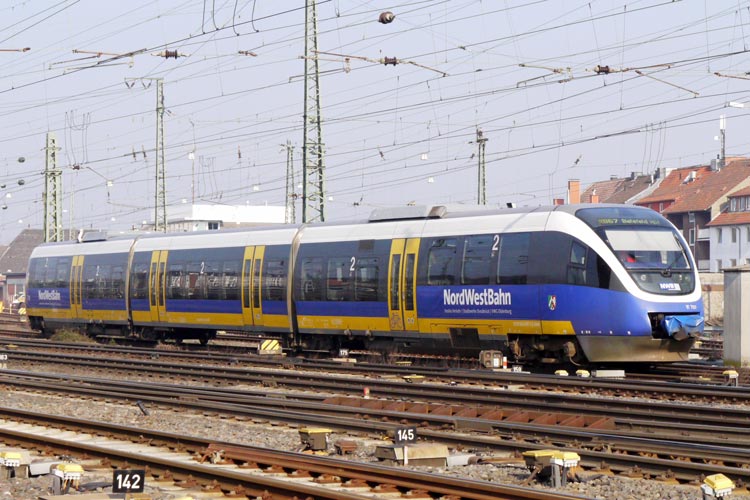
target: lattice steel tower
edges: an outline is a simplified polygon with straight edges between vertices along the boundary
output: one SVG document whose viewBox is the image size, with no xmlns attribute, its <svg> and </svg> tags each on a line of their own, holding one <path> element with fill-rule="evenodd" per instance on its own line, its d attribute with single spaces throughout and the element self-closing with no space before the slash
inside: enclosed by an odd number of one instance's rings
<svg viewBox="0 0 750 500">
<path fill-rule="evenodd" d="M 54 133 L 48 132 L 46 136 L 46 142 L 44 207 L 44 242 L 56 242 L 63 241 L 62 216 L 62 172 L 57 166 L 57 152 L 56 137 Z"/>
<path fill-rule="evenodd" d="M 481 129 L 477 128 L 476 133 L 476 141 L 478 148 L 478 190 L 477 201 L 478 205 L 486 205 L 486 173 L 485 150 L 488 139 L 484 137 Z"/>
<path fill-rule="evenodd" d="M 317 20 L 315 0 L 306 0 L 305 25 L 305 49 L 304 98 L 303 133 L 303 167 L 302 222 L 325 221 L 324 158 L 324 147 L 322 137 L 322 125 L 320 95 L 318 50 L 317 39 Z"/>
<path fill-rule="evenodd" d="M 285 147 L 287 155 L 286 166 L 286 199 L 285 222 L 288 223 L 296 223 L 296 203 L 297 195 L 295 189 L 295 181 L 293 161 L 293 152 L 294 148 L 289 140 L 287 140 Z"/>
<path fill-rule="evenodd" d="M 156 109 L 157 115 L 156 138 L 156 174 L 155 197 L 155 232 L 167 232 L 166 193 L 166 173 L 164 147 L 164 104 L 163 79 L 157 77 L 156 81 L 157 85 L 157 105 Z"/>
</svg>

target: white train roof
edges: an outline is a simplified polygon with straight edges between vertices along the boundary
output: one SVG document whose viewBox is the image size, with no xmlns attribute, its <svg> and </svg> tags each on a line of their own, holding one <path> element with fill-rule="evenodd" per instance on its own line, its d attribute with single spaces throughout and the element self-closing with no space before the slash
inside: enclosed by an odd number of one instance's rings
<svg viewBox="0 0 750 500">
<path fill-rule="evenodd" d="M 58 256 L 93 255 L 108 253 L 128 253 L 135 239 L 134 237 L 128 237 L 109 240 L 80 243 L 76 241 L 72 241 L 57 243 L 49 243 L 41 245 L 35 248 L 31 254 L 31 258 Z"/>
<path fill-rule="evenodd" d="M 298 230 L 298 226 L 292 225 L 281 225 L 274 227 L 227 231 L 207 231 L 191 233 L 169 233 L 161 235 L 150 235 L 136 240 L 135 251 L 172 250 L 203 248 L 222 248 L 241 247 L 259 245 L 274 245 L 291 244 Z"/>
</svg>

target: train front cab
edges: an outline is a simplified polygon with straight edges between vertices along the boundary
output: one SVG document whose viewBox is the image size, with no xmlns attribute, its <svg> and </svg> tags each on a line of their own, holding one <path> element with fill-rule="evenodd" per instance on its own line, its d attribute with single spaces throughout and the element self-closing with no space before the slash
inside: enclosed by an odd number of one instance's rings
<svg viewBox="0 0 750 500">
<path fill-rule="evenodd" d="M 78 321 L 78 314 L 72 298 L 73 282 L 71 274 L 71 267 L 74 258 L 70 255 L 59 255 L 59 251 L 53 251 L 50 245 L 36 248 L 30 260 L 27 274 L 26 297 L 27 315 L 32 329 L 41 331 L 47 335 L 51 335 L 56 330 L 63 327 L 75 325 Z"/>
<path fill-rule="evenodd" d="M 132 239 L 46 245 L 38 248 L 32 255 L 30 262 L 29 284 L 27 298 L 28 305 L 27 309 L 32 327 L 50 333 L 63 328 L 78 329 L 90 335 L 121 334 L 128 326 L 128 313 L 126 307 L 126 275 L 129 250 Z"/>
</svg>

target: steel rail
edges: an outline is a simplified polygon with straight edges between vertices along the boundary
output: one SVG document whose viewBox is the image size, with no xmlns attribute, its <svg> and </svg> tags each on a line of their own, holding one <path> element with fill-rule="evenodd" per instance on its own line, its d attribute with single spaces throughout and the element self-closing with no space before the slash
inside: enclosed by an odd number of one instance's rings
<svg viewBox="0 0 750 500">
<path fill-rule="evenodd" d="M 454 443 L 458 445 L 508 451 L 530 450 L 558 447 L 577 452 L 587 467 L 595 467 L 603 463 L 620 472 L 630 471 L 637 466 L 651 475 L 662 475 L 669 471 L 673 471 L 680 480 L 689 481 L 710 473 L 722 473 L 750 483 L 750 470 L 743 466 L 750 460 L 750 451 L 734 447 L 700 446 L 672 441 L 621 435 L 611 432 L 594 432 L 550 426 L 536 426 L 531 424 L 511 423 L 493 437 L 448 433 L 444 430 L 420 429 L 420 435 L 439 441 Z M 141 382 L 132 382 L 130 390 L 126 390 L 128 383 L 116 383 L 110 388 L 106 387 L 107 381 L 99 381 L 96 388 L 82 386 L 87 378 L 73 377 L 54 387 L 48 379 L 36 387 L 101 397 L 135 399 L 166 406 L 176 405 L 200 410 L 287 422 L 298 425 L 329 426 L 333 428 L 370 434 L 374 430 L 385 434 L 391 432 L 405 421 L 422 422 L 429 420 L 425 415 L 395 412 L 386 415 L 391 422 L 382 422 L 366 419 L 366 414 L 355 414 L 342 408 L 307 402 L 296 403 L 287 399 L 249 397 L 247 401 L 217 402 L 214 396 L 202 401 L 203 388 L 196 392 L 162 384 L 157 385 L 156 390 L 170 395 L 160 397 L 148 394 Z M 481 419 L 465 419 L 464 427 L 480 426 L 504 427 Z M 455 427 L 460 419 L 455 417 L 445 417 L 442 424 Z"/>
<path fill-rule="evenodd" d="M 112 358 L 106 359 L 67 354 L 50 358 L 48 353 L 14 351 L 9 355 L 11 362 L 50 362 L 94 369 L 135 371 L 140 374 L 147 373 L 160 374 L 171 379 L 177 376 L 206 381 L 212 380 L 224 384 L 245 383 L 263 385 L 271 384 L 304 390 L 308 389 L 312 380 L 318 389 L 362 395 L 363 387 L 367 387 L 372 395 L 386 398 L 398 391 L 399 396 L 418 400 L 441 401 L 455 404 L 490 405 L 539 411 L 611 416 L 626 419 L 640 418 L 646 420 L 688 425 L 711 424 L 725 428 L 746 429 L 750 424 L 750 411 L 743 408 L 718 408 L 714 406 L 690 405 L 598 396 L 592 397 L 575 394 L 534 390 L 504 390 L 515 386 L 511 384 L 488 386 L 449 385 L 436 383 L 406 384 L 403 379 L 362 379 L 309 372 L 301 373 L 295 370 L 253 369 L 249 367 L 239 367 L 236 363 L 230 366 L 200 366 L 166 362 L 160 359 L 156 360 L 125 361 Z M 695 396 L 691 387 L 685 394 Z M 699 394 L 708 389 L 699 388 Z"/>
<path fill-rule="evenodd" d="M 673 370 L 668 367 L 655 367 L 657 374 L 652 375 L 653 380 L 644 379 L 644 374 L 630 374 L 631 379 L 610 379 L 575 377 L 563 377 L 552 375 L 482 370 L 455 369 L 413 366 L 400 366 L 363 363 L 349 364 L 328 360 L 312 360 L 252 355 L 241 352 L 231 353 L 211 351 L 212 346 L 204 347 L 200 353 L 193 352 L 169 351 L 162 348 L 113 347 L 99 344 L 80 344 L 58 343 L 28 339 L 0 338 L 0 345 L 5 341 L 24 346 L 49 349 L 53 348 L 98 353 L 112 353 L 163 359 L 189 359 L 211 363 L 224 363 L 232 366 L 241 363 L 265 366 L 279 366 L 309 369 L 320 369 L 354 373 L 403 375 L 408 374 L 420 374 L 434 380 L 491 385 L 520 384 L 555 391 L 599 392 L 606 395 L 659 397 L 663 398 L 682 397 L 695 401 L 750 403 L 750 386 L 727 386 L 724 380 L 716 380 L 725 368 L 702 365 L 678 365 L 684 370 L 697 370 L 688 379 L 676 375 L 665 380 L 663 373 Z M 750 379 L 750 369 L 738 368 L 740 379 Z M 712 380 L 704 380 L 698 375 L 703 372 L 713 373 Z"/>
<path fill-rule="evenodd" d="M 0 436 L 4 441 L 55 450 L 67 454 L 74 453 L 105 458 L 115 465 L 148 467 L 152 474 L 184 480 L 195 477 L 208 484 L 219 482 L 223 491 L 237 491 L 239 486 L 243 495 L 266 499 L 270 493 L 275 498 L 293 499 L 305 495 L 315 498 L 337 500 L 355 500 L 372 499 L 378 487 L 371 487 L 370 491 L 359 494 L 346 491 L 346 481 L 358 480 L 355 485 L 377 484 L 391 486 L 384 489 L 384 497 L 393 498 L 393 485 L 403 490 L 407 497 L 410 491 L 422 491 L 457 499 L 476 500 L 549 500 L 560 499 L 579 500 L 587 497 L 559 492 L 542 491 L 537 489 L 443 476 L 372 464 L 364 464 L 350 461 L 236 445 L 180 435 L 119 426 L 108 426 L 100 422 L 89 422 L 79 419 L 56 419 L 56 423 L 69 429 L 73 426 L 80 427 L 82 432 L 98 432 L 110 437 L 124 431 L 126 435 L 139 435 L 139 442 L 159 445 L 188 450 L 197 449 L 204 453 L 213 445 L 219 449 L 231 451 L 275 471 L 289 471 L 285 474 L 291 478 L 305 478 L 301 471 L 317 476 L 341 477 L 341 488 L 327 488 L 324 483 L 316 485 L 309 481 L 287 481 L 231 468 L 186 461 L 182 458 L 165 458 L 163 453 L 139 453 L 105 446 L 99 441 L 93 444 L 73 439 L 64 439 L 0 427 Z M 48 415 L 36 414 L 37 424 L 47 425 Z"/>
</svg>

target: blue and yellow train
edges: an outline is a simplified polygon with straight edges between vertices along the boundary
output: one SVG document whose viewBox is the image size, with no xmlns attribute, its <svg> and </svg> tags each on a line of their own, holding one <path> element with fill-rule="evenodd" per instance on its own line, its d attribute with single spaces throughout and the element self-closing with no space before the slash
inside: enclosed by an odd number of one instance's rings
<svg viewBox="0 0 750 500">
<path fill-rule="evenodd" d="M 61 328 L 77 328 L 92 336 L 111 335 L 156 340 L 197 338 L 206 343 L 221 330 L 275 334 L 286 348 L 336 352 L 341 348 L 470 356 L 485 350 L 503 351 L 510 360 L 522 362 L 668 362 L 686 359 L 694 339 L 703 329 L 703 309 L 696 265 L 682 236 L 667 220 L 653 210 L 623 205 L 567 205 L 488 211 L 450 210 L 445 207 L 407 207 L 374 211 L 367 222 L 276 226 L 221 232 L 151 234 L 94 241 L 44 244 L 35 249 L 30 259 L 27 288 L 27 312 L 32 328 L 49 333 Z"/>
</svg>

